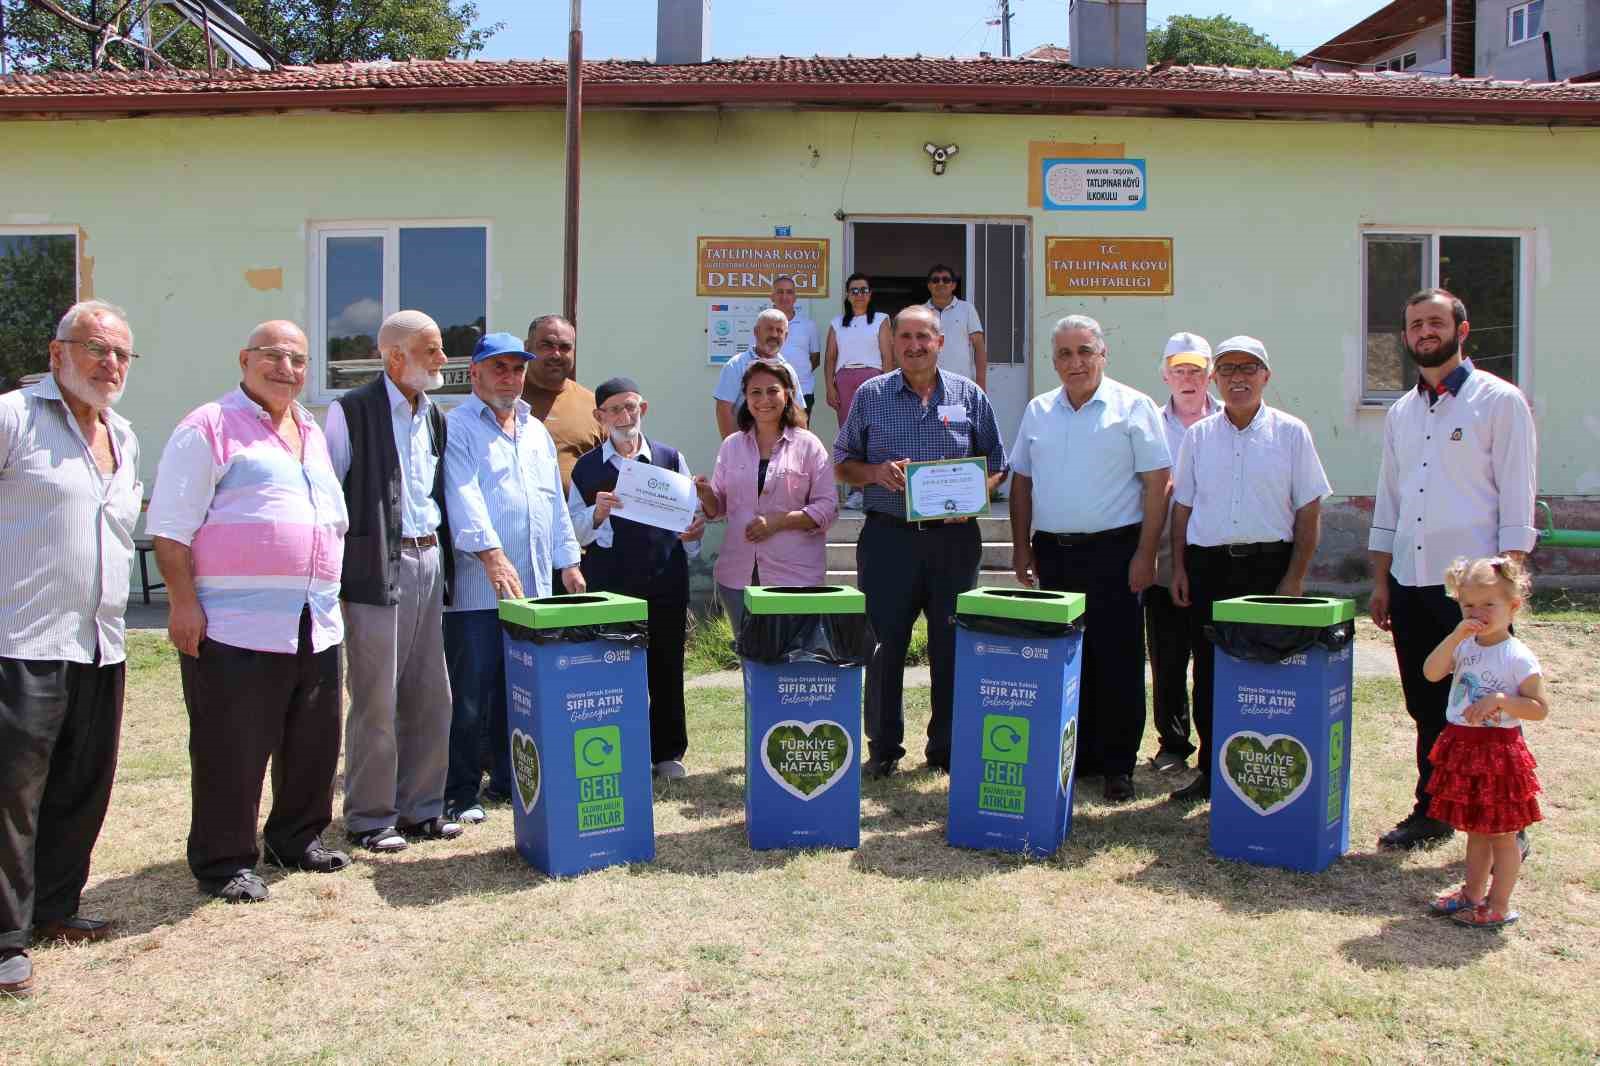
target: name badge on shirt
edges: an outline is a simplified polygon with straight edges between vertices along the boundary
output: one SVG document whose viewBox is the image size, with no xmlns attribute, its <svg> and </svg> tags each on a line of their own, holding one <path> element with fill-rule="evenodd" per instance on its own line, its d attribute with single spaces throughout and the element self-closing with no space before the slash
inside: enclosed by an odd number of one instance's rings
<svg viewBox="0 0 1600 1066">
<path fill-rule="evenodd" d="M 939 404 L 938 409 L 938 416 L 943 423 L 950 424 L 964 424 L 968 422 L 967 408 L 962 404 Z"/>
</svg>

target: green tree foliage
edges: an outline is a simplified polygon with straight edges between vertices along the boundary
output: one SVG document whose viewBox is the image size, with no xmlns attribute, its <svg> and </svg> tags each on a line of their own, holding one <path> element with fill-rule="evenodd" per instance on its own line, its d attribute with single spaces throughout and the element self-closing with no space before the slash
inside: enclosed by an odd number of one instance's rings
<svg viewBox="0 0 1600 1066">
<path fill-rule="evenodd" d="M 376 60 L 467 58 L 482 50 L 503 22 L 476 28 L 477 4 L 447 0 L 232 0 L 231 7 L 286 63 L 299 64 Z M 41 71 L 91 70 L 94 42 L 88 31 L 66 25 L 56 15 L 24 0 L 0 0 L 6 23 L 5 51 L 9 62 L 18 69 Z M 173 66 L 193 69 L 206 67 L 204 34 L 164 6 L 152 12 L 152 35 L 158 42 L 175 27 L 178 31 L 160 51 Z M 91 12 L 117 10 L 109 0 L 53 0 L 59 8 L 92 23 Z M 141 51 L 115 42 L 106 51 L 112 62 L 130 70 L 144 67 Z M 136 29 L 124 23 L 120 28 L 124 35 L 137 36 Z"/>
<path fill-rule="evenodd" d="M 1223 14 L 1207 18 L 1190 15 L 1169 15 L 1165 25 L 1149 31 L 1147 42 L 1147 59 L 1150 64 L 1168 63 L 1255 68 L 1287 68 L 1297 57 L 1295 53 L 1280 48 L 1269 39 L 1245 24 Z"/>
<path fill-rule="evenodd" d="M 48 344 L 61 317 L 74 300 L 76 285 L 75 240 L 69 236 L 0 236 L 0 388 L 13 388 L 22 375 L 48 370 Z"/>
</svg>

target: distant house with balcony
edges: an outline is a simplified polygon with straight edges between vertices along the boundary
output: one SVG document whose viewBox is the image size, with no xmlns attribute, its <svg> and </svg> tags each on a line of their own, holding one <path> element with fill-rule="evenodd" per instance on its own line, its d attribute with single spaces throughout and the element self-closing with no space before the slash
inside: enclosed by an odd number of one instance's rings
<svg viewBox="0 0 1600 1066">
<path fill-rule="evenodd" d="M 1395 0 L 1297 60 L 1295 66 L 1321 71 L 1392 71 L 1429 75 L 1539 81 L 1600 81 L 1600 0 Z"/>
</svg>

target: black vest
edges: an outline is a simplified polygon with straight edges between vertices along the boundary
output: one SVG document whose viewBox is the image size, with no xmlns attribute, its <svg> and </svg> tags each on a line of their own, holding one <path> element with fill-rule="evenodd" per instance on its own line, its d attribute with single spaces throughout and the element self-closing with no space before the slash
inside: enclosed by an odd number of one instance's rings
<svg viewBox="0 0 1600 1066">
<path fill-rule="evenodd" d="M 663 602 L 688 602 L 688 572 L 686 550 L 673 532 L 627 520 L 615 511 L 609 516 L 614 541 L 609 549 L 591 543 L 584 551 L 581 568 L 589 588 Z M 587 505 L 592 506 L 598 493 L 614 489 L 618 475 L 617 467 L 603 459 L 603 445 L 580 456 L 572 472 L 572 484 Z M 679 457 L 676 450 L 649 439 L 650 465 L 678 471 Z"/>
<path fill-rule="evenodd" d="M 391 607 L 399 602 L 398 573 L 400 555 L 403 479 L 397 456 L 390 401 L 383 373 L 335 401 L 343 408 L 349 435 L 351 463 L 343 484 L 349 518 L 341 584 L 341 598 L 356 603 Z M 455 560 L 444 499 L 444 458 L 447 426 L 436 404 L 429 405 L 433 455 L 438 459 L 431 494 L 440 511 L 441 523 L 437 532 L 445 583 L 444 602 L 450 603 Z"/>
</svg>

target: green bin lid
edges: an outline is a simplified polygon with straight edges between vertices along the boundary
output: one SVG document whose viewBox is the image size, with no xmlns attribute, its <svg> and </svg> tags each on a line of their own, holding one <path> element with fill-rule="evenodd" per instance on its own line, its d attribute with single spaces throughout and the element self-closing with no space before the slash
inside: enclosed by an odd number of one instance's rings
<svg viewBox="0 0 1600 1066">
<path fill-rule="evenodd" d="M 962 593 L 957 597 L 957 613 L 961 614 L 1056 623 L 1071 623 L 1085 612 L 1086 597 L 1083 593 L 1013 588 L 981 587 Z"/>
<path fill-rule="evenodd" d="M 647 620 L 648 604 L 641 599 L 605 592 L 587 592 L 579 594 L 499 601 L 499 617 L 501 621 L 514 623 L 532 629 L 548 629 Z"/>
<path fill-rule="evenodd" d="M 810 586 L 747 586 L 744 590 L 745 611 L 758 615 L 803 614 L 865 614 L 865 595 L 855 588 L 833 585 Z"/>
<path fill-rule="evenodd" d="M 1218 601 L 1213 604 L 1212 619 L 1216 621 L 1319 627 L 1331 626 L 1355 618 L 1354 600 L 1326 597 L 1301 597 L 1254 595 Z"/>
</svg>

